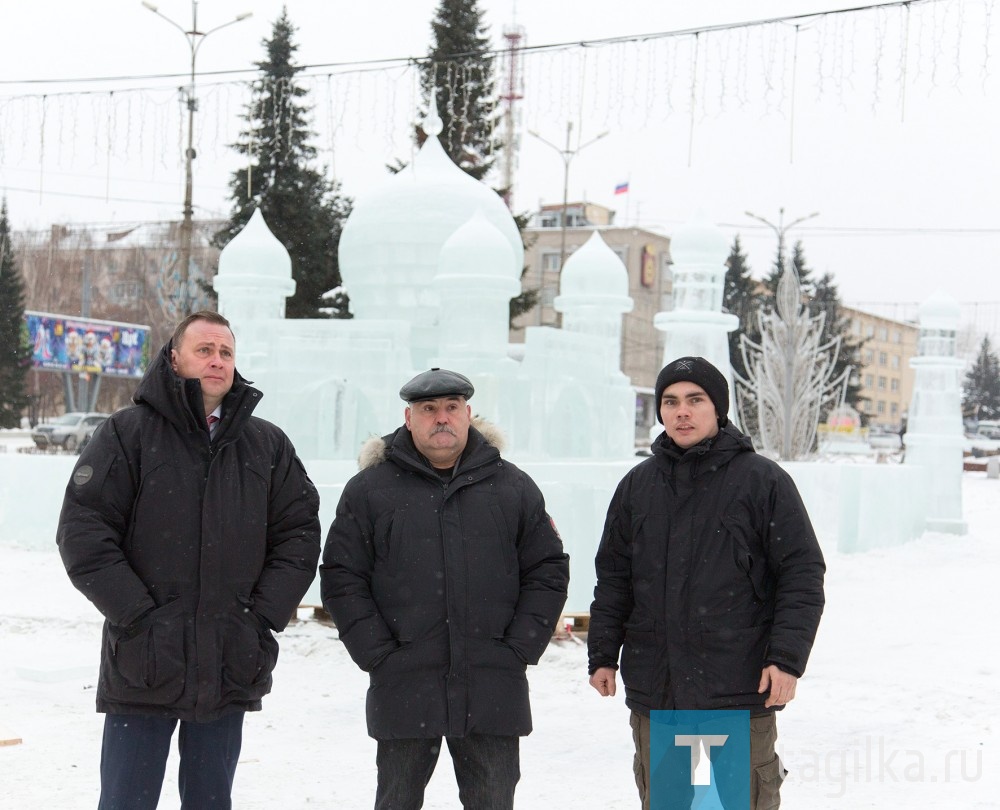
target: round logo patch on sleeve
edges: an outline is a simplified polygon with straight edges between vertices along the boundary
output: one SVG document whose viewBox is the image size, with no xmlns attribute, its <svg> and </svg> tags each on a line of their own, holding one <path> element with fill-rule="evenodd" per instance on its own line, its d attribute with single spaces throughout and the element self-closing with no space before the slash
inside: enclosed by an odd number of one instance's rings
<svg viewBox="0 0 1000 810">
<path fill-rule="evenodd" d="M 85 484 L 92 478 L 94 470 L 92 466 L 88 465 L 83 465 L 76 469 L 73 475 L 73 483 L 78 486 L 81 486 Z"/>
</svg>

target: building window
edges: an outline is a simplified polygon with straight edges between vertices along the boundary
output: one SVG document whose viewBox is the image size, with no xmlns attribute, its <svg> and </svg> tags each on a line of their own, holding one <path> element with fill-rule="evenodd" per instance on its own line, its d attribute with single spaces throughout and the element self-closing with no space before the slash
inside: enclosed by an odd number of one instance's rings
<svg viewBox="0 0 1000 810">
<path fill-rule="evenodd" d="M 880 341 L 884 342 L 888 340 L 888 331 L 886 327 L 881 327 L 878 331 L 878 337 Z"/>
<path fill-rule="evenodd" d="M 899 330 L 895 330 L 893 336 L 893 342 L 897 344 L 902 343 L 902 334 Z"/>
<path fill-rule="evenodd" d="M 556 294 L 556 290 L 552 288 L 547 287 L 540 290 L 540 304 L 544 307 L 552 307 Z"/>
<path fill-rule="evenodd" d="M 556 252 L 547 252 L 542 254 L 542 270 L 546 273 L 558 273 L 560 268 L 560 253 Z"/>
<path fill-rule="evenodd" d="M 898 417 L 899 408 L 898 403 L 892 402 L 894 403 L 890 403 L 890 410 L 892 417 Z"/>
<path fill-rule="evenodd" d="M 144 286 L 142 282 L 134 281 L 117 283 L 111 285 L 108 294 L 108 298 L 113 302 L 119 304 L 137 301 L 143 297 L 144 293 Z"/>
<path fill-rule="evenodd" d="M 871 374 L 866 374 L 864 378 L 864 383 L 866 388 L 872 388 L 874 384 L 874 376 Z"/>
<path fill-rule="evenodd" d="M 885 390 L 887 386 L 887 378 L 883 376 L 878 376 L 878 390 Z"/>
<path fill-rule="evenodd" d="M 893 378 L 890 382 L 890 390 L 893 392 L 898 392 L 900 388 L 900 382 L 898 378 Z"/>
<path fill-rule="evenodd" d="M 901 357 L 898 355 L 893 355 L 891 359 L 891 365 L 893 369 L 898 370 L 900 367 L 901 361 Z"/>
<path fill-rule="evenodd" d="M 864 361 L 865 365 L 870 365 L 874 363 L 874 350 L 866 350 L 864 354 Z"/>
<path fill-rule="evenodd" d="M 879 366 L 886 366 L 888 362 L 888 356 L 886 352 L 879 352 Z"/>
<path fill-rule="evenodd" d="M 877 413 L 880 415 L 884 415 L 886 410 L 886 403 L 880 399 L 877 403 Z"/>
</svg>

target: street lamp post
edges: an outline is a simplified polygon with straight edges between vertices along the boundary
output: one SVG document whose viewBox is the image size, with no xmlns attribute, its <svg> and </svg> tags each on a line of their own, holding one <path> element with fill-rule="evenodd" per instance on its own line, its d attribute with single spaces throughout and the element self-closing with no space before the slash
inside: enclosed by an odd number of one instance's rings
<svg viewBox="0 0 1000 810">
<path fill-rule="evenodd" d="M 185 192 L 181 233 L 181 290 L 179 296 L 179 307 L 182 317 L 186 317 L 190 312 L 189 282 L 193 235 L 193 161 L 196 156 L 193 144 L 194 116 L 198 106 L 195 94 L 196 72 L 196 57 L 201 44 L 207 36 L 219 30 L 251 17 L 253 12 L 244 12 L 231 20 L 206 31 L 199 31 L 197 19 L 198 5 L 197 0 L 192 0 L 192 27 L 188 30 L 160 12 L 157 6 L 147 0 L 142 0 L 142 5 L 169 23 L 183 34 L 190 50 L 190 83 L 187 89 L 183 88 L 188 114 L 187 147 L 185 153 Z"/>
<path fill-rule="evenodd" d="M 570 163 L 577 154 L 588 146 L 608 135 L 608 131 L 604 131 L 592 139 L 571 149 L 572 122 L 567 122 L 565 147 L 561 148 L 543 137 L 537 131 L 529 130 L 530 134 L 558 152 L 564 163 L 564 178 L 561 223 L 561 238 L 559 272 L 561 274 L 565 261 L 566 253 L 566 238 L 568 203 L 568 183 Z"/>
<path fill-rule="evenodd" d="M 815 212 L 803 217 L 797 219 L 786 225 L 783 224 L 784 214 L 784 207 L 779 208 L 779 220 L 777 225 L 764 218 L 749 211 L 745 211 L 745 215 L 757 220 L 772 229 L 775 233 L 778 239 L 778 260 L 779 266 L 778 268 L 779 278 L 784 268 L 785 253 L 784 251 L 785 243 L 785 234 L 794 227 L 808 220 L 819 216 L 819 212 Z"/>
</svg>

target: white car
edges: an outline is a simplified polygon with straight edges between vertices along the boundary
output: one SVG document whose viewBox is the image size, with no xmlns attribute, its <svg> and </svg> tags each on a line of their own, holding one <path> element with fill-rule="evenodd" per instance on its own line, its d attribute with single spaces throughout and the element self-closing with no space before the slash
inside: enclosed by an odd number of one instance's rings
<svg viewBox="0 0 1000 810">
<path fill-rule="evenodd" d="M 39 424 L 31 432 L 31 438 L 39 449 L 61 448 L 69 452 L 73 452 L 82 449 L 98 426 L 110 416 L 106 413 L 90 412 L 69 412 L 53 421 Z"/>
</svg>

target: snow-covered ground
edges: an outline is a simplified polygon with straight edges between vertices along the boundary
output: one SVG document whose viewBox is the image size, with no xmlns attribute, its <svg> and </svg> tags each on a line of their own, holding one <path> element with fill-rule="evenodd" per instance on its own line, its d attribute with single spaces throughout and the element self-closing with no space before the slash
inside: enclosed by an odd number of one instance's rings
<svg viewBox="0 0 1000 810">
<path fill-rule="evenodd" d="M 860 554 L 828 554 L 827 608 L 806 677 L 800 683 L 797 698 L 779 718 L 782 754 L 791 773 L 783 791 L 783 807 L 807 810 L 874 808 L 936 808 L 958 810 L 1000 807 L 1000 648 L 993 622 L 1000 569 L 1000 481 L 966 472 L 963 487 L 968 536 L 927 535 L 908 545 Z M 70 586 L 53 545 L 51 552 L 0 548 L 0 739 L 21 738 L 21 744 L 0 746 L 0 808 L 17 810 L 93 808 L 97 804 L 101 716 L 93 708 L 101 622 L 95 609 Z M 374 744 L 365 733 L 364 698 L 368 678 L 352 664 L 332 627 L 315 622 L 307 611 L 283 636 L 274 689 L 261 712 L 248 715 L 234 793 L 236 808 L 366 808 L 374 803 Z M 587 685 L 585 646 L 554 641 L 539 666 L 530 670 L 535 732 L 522 742 L 522 779 L 516 796 L 519 808 L 634 808 L 638 805 L 631 773 L 632 745 L 623 698 L 602 699 Z M 427 792 L 426 808 L 459 807 L 448 755 L 444 753 Z M 177 808 L 176 761 L 170 762 L 160 808 Z M 574 567 L 591 566 L 591 560 L 576 559 Z"/>
</svg>

